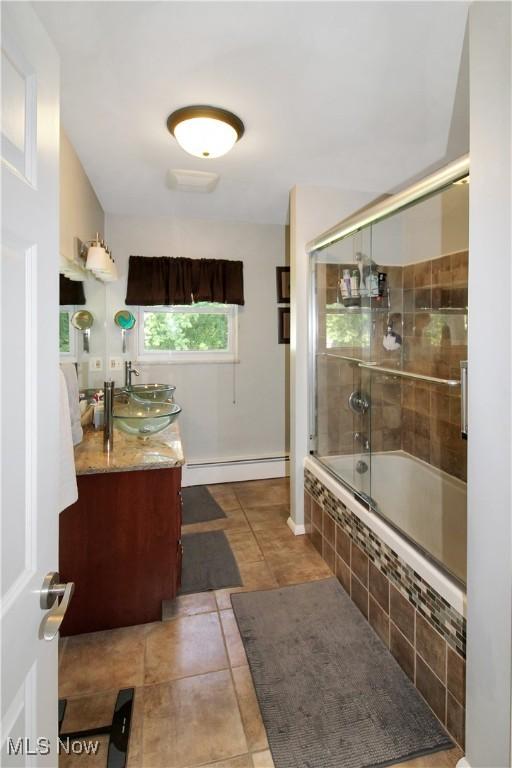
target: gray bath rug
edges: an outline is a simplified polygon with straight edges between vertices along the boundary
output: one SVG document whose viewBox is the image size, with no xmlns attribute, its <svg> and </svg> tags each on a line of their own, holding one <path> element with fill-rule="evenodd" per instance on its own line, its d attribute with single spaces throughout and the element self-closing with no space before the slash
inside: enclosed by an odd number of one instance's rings
<svg viewBox="0 0 512 768">
<path fill-rule="evenodd" d="M 231 600 L 247 655 L 272 754 L 276 768 L 379 768 L 451 747 L 453 743 L 401 668 L 335 578 L 273 590 L 232 594 Z"/>
<path fill-rule="evenodd" d="M 209 521 L 227 516 L 211 495 L 206 486 L 190 486 L 182 489 L 183 513 L 183 519 L 182 521 L 184 525 Z"/>
<path fill-rule="evenodd" d="M 183 553 L 182 566 L 182 580 L 180 594 L 188 594 L 230 587 L 243 586 L 236 561 L 227 538 L 222 530 L 202 533 L 186 534 L 182 536 Z"/>
</svg>

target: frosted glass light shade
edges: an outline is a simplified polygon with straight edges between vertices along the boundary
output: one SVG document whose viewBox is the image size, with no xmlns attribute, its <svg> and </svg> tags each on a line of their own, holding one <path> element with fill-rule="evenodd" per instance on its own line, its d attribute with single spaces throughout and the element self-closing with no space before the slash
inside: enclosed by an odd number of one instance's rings
<svg viewBox="0 0 512 768">
<path fill-rule="evenodd" d="M 109 270 L 106 272 L 102 272 L 101 274 L 97 274 L 98 277 L 105 282 L 112 282 L 117 280 L 118 278 L 117 268 L 113 260 L 109 259 Z"/>
<path fill-rule="evenodd" d="M 175 130 L 175 137 L 182 148 L 191 155 L 203 158 L 215 158 L 224 155 L 233 147 L 237 140 L 237 133 L 231 126 L 219 120 L 208 118 L 193 118 L 180 123 Z"/>
<path fill-rule="evenodd" d="M 110 260 L 106 251 L 101 245 L 91 245 L 89 248 L 87 253 L 86 268 L 94 272 L 103 272 L 107 273 L 109 270 L 109 264 Z"/>
<path fill-rule="evenodd" d="M 174 136 L 181 147 L 190 154 L 202 158 L 215 158 L 226 154 L 242 136 L 244 132 L 244 126 L 242 122 L 236 115 L 221 108 L 202 105 L 181 108 L 169 116 L 167 123 L 168 129 Z"/>
</svg>

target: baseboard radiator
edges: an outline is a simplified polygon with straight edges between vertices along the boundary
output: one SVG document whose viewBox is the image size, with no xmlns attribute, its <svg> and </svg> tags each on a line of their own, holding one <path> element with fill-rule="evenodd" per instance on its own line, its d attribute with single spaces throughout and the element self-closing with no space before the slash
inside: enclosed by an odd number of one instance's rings
<svg viewBox="0 0 512 768">
<path fill-rule="evenodd" d="M 289 454 L 242 458 L 187 463 L 183 466 L 182 485 L 185 486 L 246 481 L 251 480 L 284 477 L 289 475 Z"/>
</svg>

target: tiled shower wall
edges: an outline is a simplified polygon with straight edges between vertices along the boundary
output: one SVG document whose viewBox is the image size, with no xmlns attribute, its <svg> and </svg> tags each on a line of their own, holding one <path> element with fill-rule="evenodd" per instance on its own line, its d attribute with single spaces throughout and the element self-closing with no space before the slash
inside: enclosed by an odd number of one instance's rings
<svg viewBox="0 0 512 768">
<path fill-rule="evenodd" d="M 460 379 L 460 360 L 467 360 L 468 251 L 463 251 L 403 268 L 403 365 L 405 370 L 446 378 Z M 460 416 L 461 410 L 460 389 L 403 380 L 402 386 L 402 449 L 459 478 L 466 480 L 467 444 L 460 434 Z"/>
<path fill-rule="evenodd" d="M 305 475 L 305 523 L 307 535 L 351 598 L 423 696 L 433 711 L 457 743 L 464 749 L 465 691 L 465 620 L 385 544 L 321 484 L 307 469 Z"/>
<path fill-rule="evenodd" d="M 466 442 L 460 435 L 460 389 L 411 381 L 370 374 L 353 364 L 334 358 L 319 359 L 317 403 L 320 452 L 331 455 L 358 452 L 362 445 L 354 445 L 354 433 L 359 432 L 371 439 L 372 449 L 376 451 L 404 450 L 461 479 L 466 479 Z M 462 251 L 404 267 L 378 267 L 387 273 L 390 292 L 390 317 L 394 331 L 402 335 L 402 348 L 396 351 L 386 351 L 382 344 L 389 313 L 379 306 L 370 321 L 375 323 L 371 354 L 372 360 L 388 367 L 396 366 L 412 372 L 444 378 L 460 379 L 459 362 L 467 359 L 467 303 L 468 251 Z M 328 263 L 318 282 L 327 304 L 336 302 L 340 266 Z M 357 388 L 371 393 L 372 408 L 366 417 L 355 416 L 348 408 L 348 395 Z M 368 359 L 368 350 L 360 347 L 347 347 L 340 351 L 347 356 Z M 324 312 L 319 317 L 319 348 L 323 344 L 325 333 Z"/>
</svg>

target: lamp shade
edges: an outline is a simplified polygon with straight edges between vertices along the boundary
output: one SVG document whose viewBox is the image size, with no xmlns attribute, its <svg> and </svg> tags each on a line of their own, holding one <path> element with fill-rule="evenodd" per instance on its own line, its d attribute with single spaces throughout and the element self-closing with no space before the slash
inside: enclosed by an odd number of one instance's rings
<svg viewBox="0 0 512 768">
<path fill-rule="evenodd" d="M 174 136 L 181 147 L 190 154 L 202 158 L 215 158 L 226 154 L 242 136 L 244 132 L 244 126 L 241 120 L 234 114 L 220 108 L 208 106 L 193 106 L 180 109 L 170 115 L 167 122 L 168 129 Z"/>
<path fill-rule="evenodd" d="M 94 272 L 103 272 L 107 273 L 109 270 L 109 264 L 110 260 L 104 246 L 94 244 L 89 247 L 87 253 L 86 268 Z"/>
</svg>

